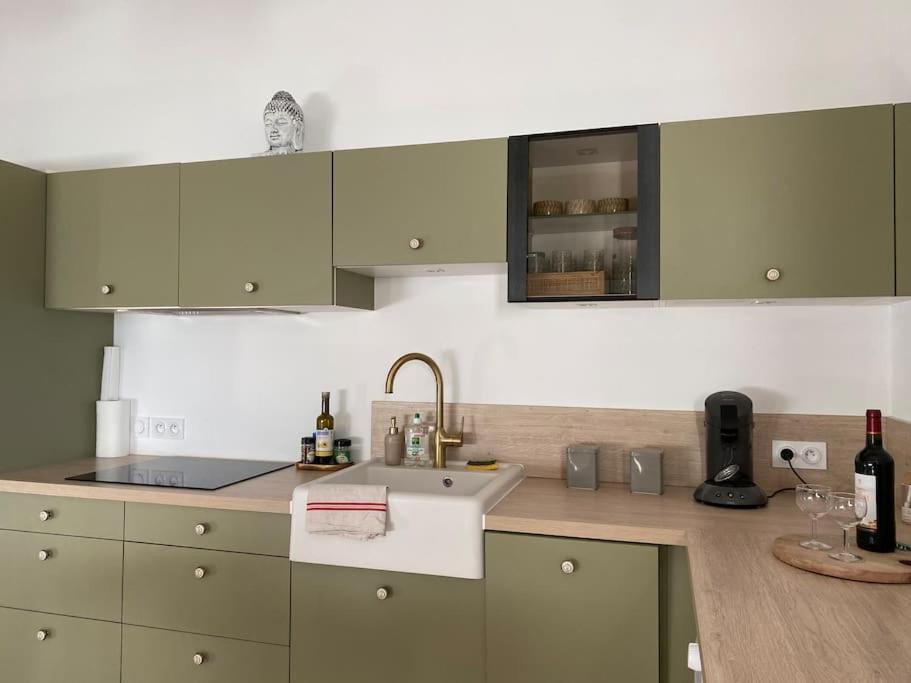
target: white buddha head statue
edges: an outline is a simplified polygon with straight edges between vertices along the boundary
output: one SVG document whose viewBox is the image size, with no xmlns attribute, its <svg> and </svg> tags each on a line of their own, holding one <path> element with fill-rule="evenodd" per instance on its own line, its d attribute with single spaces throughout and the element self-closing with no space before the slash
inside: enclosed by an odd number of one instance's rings
<svg viewBox="0 0 911 683">
<path fill-rule="evenodd" d="M 288 154 L 301 151 L 303 147 L 304 129 L 304 118 L 302 110 L 291 94 L 285 91 L 277 91 L 265 107 L 263 116 L 265 136 L 269 149 L 263 154 L 268 155 L 277 155 Z"/>
</svg>

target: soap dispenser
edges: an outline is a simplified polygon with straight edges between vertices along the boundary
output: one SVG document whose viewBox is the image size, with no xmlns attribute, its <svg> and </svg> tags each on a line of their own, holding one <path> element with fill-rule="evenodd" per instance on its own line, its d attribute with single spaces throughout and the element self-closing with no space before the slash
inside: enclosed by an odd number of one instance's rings
<svg viewBox="0 0 911 683">
<path fill-rule="evenodd" d="M 388 466 L 397 466 L 401 464 L 404 454 L 405 444 L 404 435 L 398 428 L 396 424 L 396 417 L 391 417 L 391 425 L 388 432 L 385 436 L 385 464 Z"/>
</svg>

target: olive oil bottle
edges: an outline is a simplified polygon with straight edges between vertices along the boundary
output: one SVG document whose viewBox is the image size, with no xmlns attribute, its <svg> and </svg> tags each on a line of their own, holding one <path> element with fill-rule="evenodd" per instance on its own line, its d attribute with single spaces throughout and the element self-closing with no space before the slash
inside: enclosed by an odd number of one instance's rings
<svg viewBox="0 0 911 683">
<path fill-rule="evenodd" d="M 315 436 L 316 442 L 315 446 L 316 464 L 331 464 L 334 460 L 333 450 L 334 442 L 334 418 L 330 413 L 330 392 L 322 392 L 322 410 L 316 420 L 316 429 Z"/>
</svg>

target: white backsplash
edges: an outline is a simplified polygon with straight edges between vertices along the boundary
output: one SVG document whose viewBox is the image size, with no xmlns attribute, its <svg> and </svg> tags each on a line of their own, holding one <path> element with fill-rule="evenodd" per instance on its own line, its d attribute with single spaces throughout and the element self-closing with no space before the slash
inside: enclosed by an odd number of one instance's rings
<svg viewBox="0 0 911 683">
<path fill-rule="evenodd" d="M 115 340 L 123 349 L 123 397 L 137 400 L 138 415 L 186 417 L 185 441 L 138 440 L 136 452 L 289 459 L 297 457 L 300 437 L 312 430 L 322 390 L 330 390 L 338 433 L 353 436 L 356 451 L 363 452 L 370 435 L 370 401 L 384 399 L 384 380 L 390 364 L 402 353 L 421 350 L 435 358 L 444 370 L 447 400 L 482 403 L 699 410 L 706 395 L 718 389 L 738 389 L 753 397 L 758 412 L 857 414 L 874 404 L 890 411 L 892 309 L 887 306 L 839 305 L 792 306 L 668 306 L 636 304 L 594 309 L 537 307 L 506 303 L 506 275 L 377 279 L 375 312 L 306 314 L 301 316 L 179 317 L 132 313 L 116 315 Z M 433 400 L 433 375 L 420 364 L 409 364 L 398 374 L 394 400 Z"/>
</svg>

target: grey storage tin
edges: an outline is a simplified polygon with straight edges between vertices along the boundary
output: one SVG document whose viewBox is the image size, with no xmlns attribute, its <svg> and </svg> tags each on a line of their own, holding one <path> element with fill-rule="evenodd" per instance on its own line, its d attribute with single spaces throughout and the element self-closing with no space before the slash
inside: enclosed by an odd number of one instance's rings
<svg viewBox="0 0 911 683">
<path fill-rule="evenodd" d="M 638 448 L 632 450 L 630 454 L 630 489 L 632 493 L 663 494 L 663 451 L 658 448 Z"/>
<path fill-rule="evenodd" d="M 566 453 L 566 478 L 567 488 L 597 490 L 599 486 L 598 465 L 598 447 L 593 444 L 577 444 L 568 447 Z"/>
</svg>

